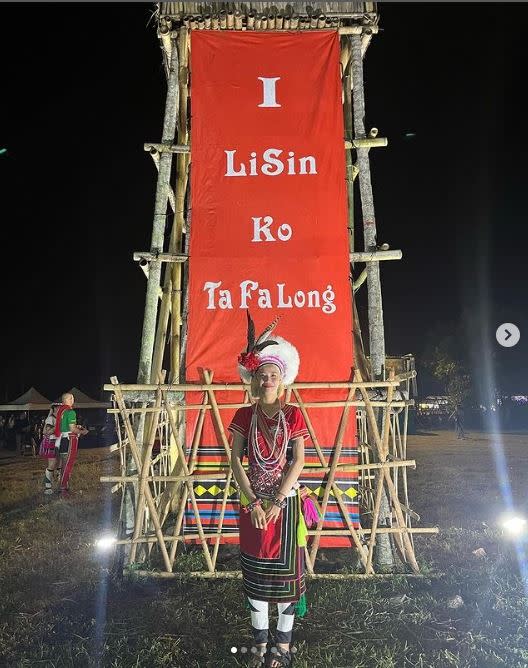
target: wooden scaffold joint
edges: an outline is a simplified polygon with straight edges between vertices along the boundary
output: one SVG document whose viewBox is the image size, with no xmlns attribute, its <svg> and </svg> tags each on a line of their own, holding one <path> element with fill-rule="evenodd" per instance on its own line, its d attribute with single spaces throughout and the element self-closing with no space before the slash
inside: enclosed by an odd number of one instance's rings
<svg viewBox="0 0 528 668">
<path fill-rule="evenodd" d="M 185 263 L 188 259 L 188 255 L 170 253 L 138 251 L 140 252 L 134 252 L 133 256 L 133 260 L 140 263 L 147 263 L 155 261 L 170 263 Z"/>
<path fill-rule="evenodd" d="M 159 143 L 144 143 L 144 151 L 151 153 L 151 154 L 160 153 L 185 154 L 190 153 L 190 146 L 187 144 Z"/>
<path fill-rule="evenodd" d="M 369 136 L 370 137 L 359 138 L 355 138 L 351 140 L 345 138 L 345 149 L 368 149 L 388 146 L 388 139 L 383 137 Z"/>
<path fill-rule="evenodd" d="M 394 260 L 398 260 L 402 259 L 402 251 L 395 249 L 393 250 L 377 250 L 365 252 L 356 252 L 350 253 L 350 262 L 374 262 Z"/>
</svg>

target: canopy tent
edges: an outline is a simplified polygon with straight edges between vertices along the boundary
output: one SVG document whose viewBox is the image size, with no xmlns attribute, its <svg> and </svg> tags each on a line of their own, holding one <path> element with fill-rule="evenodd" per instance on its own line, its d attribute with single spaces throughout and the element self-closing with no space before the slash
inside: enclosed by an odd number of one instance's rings
<svg viewBox="0 0 528 668">
<path fill-rule="evenodd" d="M 49 410 L 52 402 L 44 396 L 33 387 L 30 388 L 30 389 L 20 396 L 7 404 L 0 405 L 0 411 L 45 411 Z"/>
<path fill-rule="evenodd" d="M 95 409 L 106 409 L 111 407 L 111 402 L 103 402 L 93 399 L 76 387 L 73 387 L 67 392 L 73 394 L 75 401 L 74 408 L 79 410 L 92 408 Z M 56 401 L 60 402 L 61 398 L 59 397 Z"/>
</svg>

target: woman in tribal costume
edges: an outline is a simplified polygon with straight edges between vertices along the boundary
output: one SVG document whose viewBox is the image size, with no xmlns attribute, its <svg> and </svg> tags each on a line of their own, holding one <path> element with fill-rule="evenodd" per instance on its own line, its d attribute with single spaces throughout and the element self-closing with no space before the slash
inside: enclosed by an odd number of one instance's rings
<svg viewBox="0 0 528 668">
<path fill-rule="evenodd" d="M 232 469 L 240 489 L 240 544 L 243 581 L 251 613 L 252 629 L 256 646 L 250 659 L 251 665 L 257 666 L 265 663 L 272 668 L 291 666 L 290 644 L 296 607 L 304 606 L 304 550 L 299 546 L 298 533 L 299 525 L 303 522 L 297 481 L 304 465 L 304 441 L 308 434 L 303 416 L 298 408 L 281 402 L 285 386 L 293 383 L 299 368 L 299 354 L 292 344 L 277 336 L 271 337 L 276 321 L 255 340 L 253 324 L 248 313 L 248 348 L 239 358 L 239 371 L 243 381 L 251 384 L 251 395 L 258 400 L 251 406 L 240 408 L 236 413 L 229 428 L 233 435 L 232 448 Z M 269 623 L 268 613 L 269 603 L 277 603 L 278 617 L 275 647 L 267 651 Z M 247 473 L 242 464 L 244 454 L 248 459 Z"/>
</svg>

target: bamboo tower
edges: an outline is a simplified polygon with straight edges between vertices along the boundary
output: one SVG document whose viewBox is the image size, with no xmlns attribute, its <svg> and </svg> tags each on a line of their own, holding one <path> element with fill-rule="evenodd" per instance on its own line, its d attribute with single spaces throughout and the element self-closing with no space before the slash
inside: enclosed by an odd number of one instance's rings
<svg viewBox="0 0 528 668">
<path fill-rule="evenodd" d="M 412 522 L 420 519 L 412 509 L 407 490 L 407 468 L 416 466 L 406 453 L 408 414 L 415 374 L 412 358 L 386 358 L 379 262 L 402 259 L 401 250 L 378 249 L 370 167 L 370 149 L 387 146 L 387 139 L 377 136 L 377 129 L 365 129 L 365 102 L 363 86 L 363 60 L 371 40 L 378 32 L 378 15 L 375 2 L 318 2 L 311 5 L 277 2 L 221 3 L 170 2 L 157 4 L 157 28 L 167 80 L 167 93 L 161 142 L 144 143 L 158 173 L 150 250 L 133 254 L 148 279 L 137 384 L 121 384 L 115 376 L 104 389 L 112 393 L 119 441 L 113 448 L 120 456 L 121 474 L 102 477 L 103 482 L 113 483 L 112 491 L 123 495 L 119 543 L 125 566 L 144 562 L 155 546 L 159 569 L 140 572 L 167 577 L 178 575 L 178 546 L 187 541 L 202 545 L 205 570 L 192 573 L 196 577 L 240 577 L 240 572 L 219 569 L 219 549 L 225 533 L 224 518 L 233 479 L 229 466 L 215 474 L 218 484 L 224 486 L 217 532 L 213 535 L 205 533 L 197 507 L 195 484 L 207 475 L 197 471 L 196 456 L 206 413 L 212 415 L 221 448 L 230 453 L 221 411 L 243 405 L 223 402 L 223 392 L 247 389 L 241 384 L 214 384 L 214 370 L 204 370 L 200 384 L 185 384 L 185 365 L 188 305 L 187 298 L 190 220 L 187 205 L 190 166 L 189 71 L 190 34 L 193 30 L 262 31 L 336 30 L 340 35 L 345 137 L 343 145 L 349 213 L 348 229 L 350 263 L 353 274 L 355 374 L 352 382 L 295 383 L 289 399 L 301 408 L 318 455 L 317 470 L 324 479 L 321 503 L 324 514 L 332 494 L 340 506 L 347 528 L 331 531 L 320 522 L 309 534 L 312 538 L 306 550 L 307 571 L 311 577 L 373 576 L 383 567 L 392 564 L 395 553 L 408 572 L 419 573 L 412 540 L 415 534 L 436 532 L 437 528 L 415 528 Z M 346 536 L 358 554 L 359 573 L 347 575 L 318 572 L 318 553 L 322 536 Z M 310 409 L 332 406 L 342 411 L 331 463 L 325 458 L 310 418 Z M 362 514 L 358 527 L 350 521 L 334 479 L 341 470 L 358 472 Z M 351 408 L 355 406 L 361 462 L 352 465 L 340 462 L 343 437 Z M 302 393 L 314 389 L 347 389 L 346 400 L 307 402 Z M 369 355 L 365 353 L 355 300 L 364 298 L 365 282 L 368 307 Z M 199 411 L 192 442 L 185 442 L 185 417 L 188 411 Z M 191 507 L 196 524 L 195 535 L 181 531 L 187 507 Z M 354 222 L 354 194 L 357 183 L 363 220 Z M 196 391 L 204 396 L 201 404 L 186 401 Z M 173 222 L 169 236 L 165 237 L 167 214 Z"/>
</svg>

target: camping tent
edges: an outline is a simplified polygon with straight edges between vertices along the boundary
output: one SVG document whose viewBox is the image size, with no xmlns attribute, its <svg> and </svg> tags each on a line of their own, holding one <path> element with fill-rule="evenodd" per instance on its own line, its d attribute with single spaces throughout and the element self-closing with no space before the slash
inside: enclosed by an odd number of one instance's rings
<svg viewBox="0 0 528 668">
<path fill-rule="evenodd" d="M 111 407 L 111 402 L 103 402 L 93 399 L 76 387 L 73 387 L 67 392 L 73 394 L 75 401 L 74 408 L 79 410 L 92 408 L 97 409 L 106 409 Z M 61 401 L 60 396 L 57 401 Z"/>
<path fill-rule="evenodd" d="M 30 389 L 20 396 L 7 404 L 0 405 L 0 411 L 7 411 L 11 412 L 18 411 L 49 411 L 52 402 L 44 396 L 33 387 L 30 388 Z"/>
</svg>

